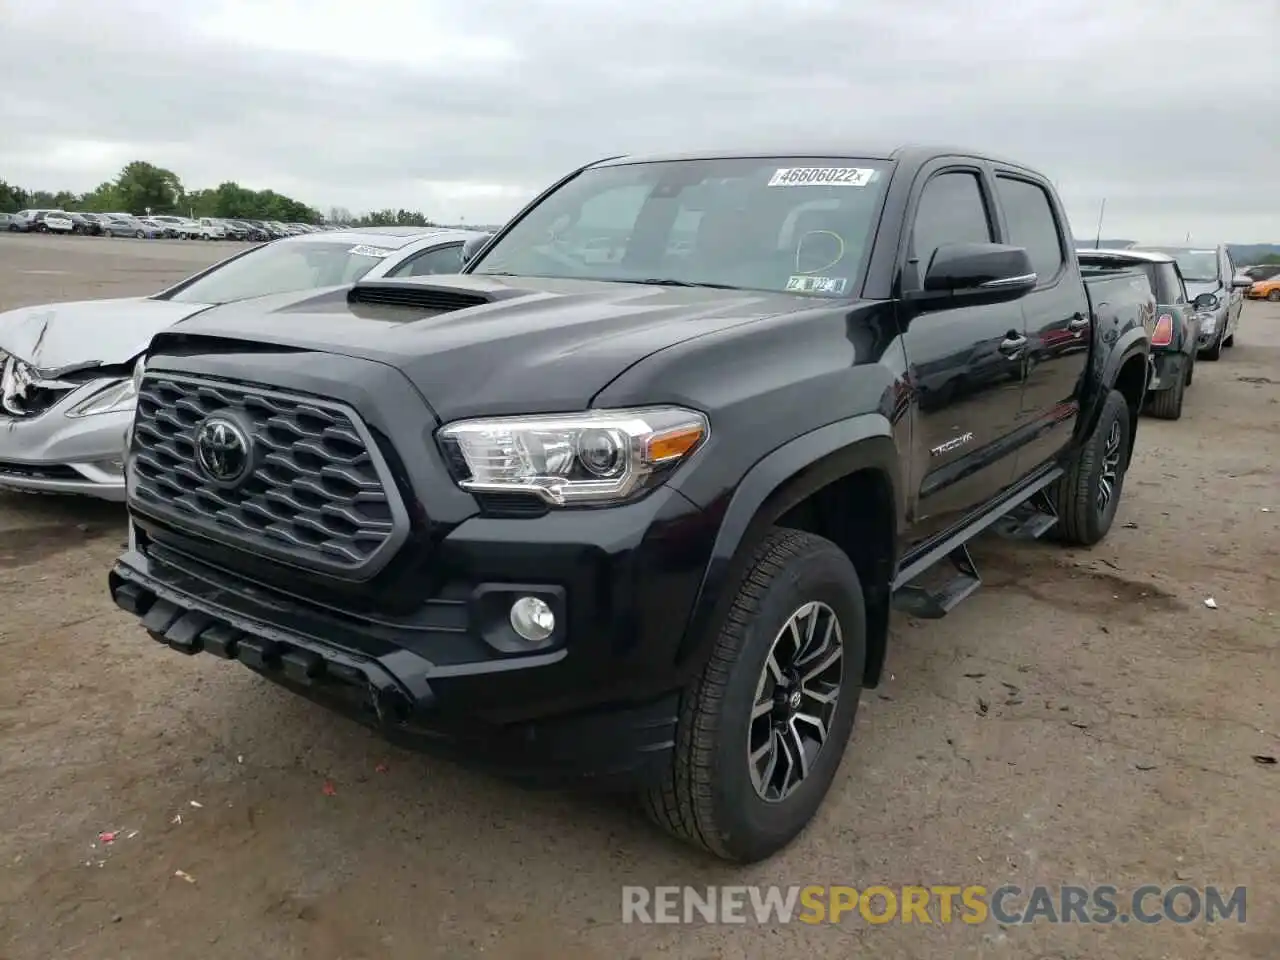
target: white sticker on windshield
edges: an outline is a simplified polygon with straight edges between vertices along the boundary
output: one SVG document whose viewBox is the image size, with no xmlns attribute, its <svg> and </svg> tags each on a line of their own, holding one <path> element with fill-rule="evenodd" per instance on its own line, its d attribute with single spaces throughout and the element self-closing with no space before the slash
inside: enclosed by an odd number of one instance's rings
<svg viewBox="0 0 1280 960">
<path fill-rule="evenodd" d="M 347 251 L 349 254 L 380 258 L 386 257 L 395 251 L 394 250 L 366 245 L 356 245 Z"/>
<path fill-rule="evenodd" d="M 804 293 L 843 294 L 848 284 L 847 278 L 841 277 L 828 277 L 805 275 L 794 275 L 788 278 L 785 291 Z"/>
<path fill-rule="evenodd" d="M 876 170 L 865 168 L 841 168 L 804 167 L 800 168 L 778 168 L 767 183 L 768 187 L 809 185 L 816 186 L 842 186 L 859 187 L 866 186 L 874 177 Z"/>
</svg>

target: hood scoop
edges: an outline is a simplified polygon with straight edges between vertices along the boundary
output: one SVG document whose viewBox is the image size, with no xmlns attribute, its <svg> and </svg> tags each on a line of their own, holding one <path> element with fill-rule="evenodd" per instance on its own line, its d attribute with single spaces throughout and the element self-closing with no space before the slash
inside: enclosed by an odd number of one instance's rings
<svg viewBox="0 0 1280 960">
<path fill-rule="evenodd" d="M 386 280 L 356 283 L 347 294 L 348 303 L 355 304 L 408 307 L 442 313 L 460 310 L 487 304 L 501 298 L 488 293 L 424 284 L 412 281 Z"/>
</svg>

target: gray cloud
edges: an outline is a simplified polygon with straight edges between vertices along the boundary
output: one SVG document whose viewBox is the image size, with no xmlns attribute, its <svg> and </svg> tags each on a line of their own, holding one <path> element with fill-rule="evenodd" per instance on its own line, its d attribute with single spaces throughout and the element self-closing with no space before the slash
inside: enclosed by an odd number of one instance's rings
<svg viewBox="0 0 1280 960">
<path fill-rule="evenodd" d="M 1238 242 L 1280 239 L 1280 203 L 1266 201 L 1280 138 L 1259 116 L 1277 103 L 1274 38 L 1280 7 L 1234 0 L 1209 7 L 1185 2 L 1044 0 L 999 8 L 954 0 L 756 3 L 716 0 L 688 6 L 665 0 L 623 5 L 575 0 L 477 0 L 456 4 L 391 0 L 364 7 L 327 2 L 174 0 L 157 12 L 138 0 L 46 3 L 0 7 L 6 81 L 0 91 L 0 178 L 33 186 L 90 189 L 135 156 L 170 166 L 193 188 L 231 179 L 256 187 L 270 186 L 319 206 L 411 206 L 448 219 L 498 220 L 568 167 L 605 155 L 721 144 L 940 141 L 996 151 L 1039 167 L 1059 183 L 1078 234 L 1092 233 L 1101 197 L 1107 197 L 1107 233 L 1152 239 L 1225 237 Z"/>
</svg>

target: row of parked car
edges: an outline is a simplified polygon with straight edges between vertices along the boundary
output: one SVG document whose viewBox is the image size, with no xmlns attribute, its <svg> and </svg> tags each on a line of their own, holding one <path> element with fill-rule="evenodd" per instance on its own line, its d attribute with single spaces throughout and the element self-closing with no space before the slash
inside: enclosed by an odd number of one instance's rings
<svg viewBox="0 0 1280 960">
<path fill-rule="evenodd" d="M 337 225 L 322 226 L 266 220 L 218 218 L 193 218 L 170 215 L 137 216 L 126 213 L 96 213 L 38 209 L 30 209 L 11 214 L 0 213 L 0 229 L 12 232 L 25 232 L 165 239 L 233 240 L 262 242 L 285 237 L 337 229 Z"/>
<path fill-rule="evenodd" d="M 1151 334 L 1151 361 L 1144 412 L 1161 419 L 1175 420 L 1181 417 L 1186 390 L 1191 386 L 1197 359 L 1216 361 L 1234 344 L 1243 309 L 1243 293 L 1254 281 L 1236 267 L 1226 244 L 1204 246 L 1146 246 L 1134 244 L 1122 249 L 1081 249 L 1076 252 L 1084 275 L 1115 276 L 1127 273 L 1145 276 L 1155 303 L 1155 324 Z"/>
<path fill-rule="evenodd" d="M 1245 296 L 1250 299 L 1265 300 L 1272 302 L 1280 302 L 1280 264 L 1264 264 L 1245 268 L 1240 272 L 1252 281 L 1252 285 L 1246 290 Z"/>
</svg>

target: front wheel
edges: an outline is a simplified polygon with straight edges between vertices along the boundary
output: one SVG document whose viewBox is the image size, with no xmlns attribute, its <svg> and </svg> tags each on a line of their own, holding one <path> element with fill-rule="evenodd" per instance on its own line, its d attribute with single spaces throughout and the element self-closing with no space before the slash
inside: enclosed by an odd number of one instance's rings
<svg viewBox="0 0 1280 960">
<path fill-rule="evenodd" d="M 1200 352 L 1200 356 L 1206 360 L 1213 362 L 1220 360 L 1223 343 L 1221 333 L 1214 341 L 1212 345 Z"/>
<path fill-rule="evenodd" d="M 815 816 L 836 774 L 856 716 L 866 655 L 866 620 L 864 599 L 858 576 L 846 554 L 830 541 L 799 530 L 773 529 L 756 548 L 704 669 L 683 692 L 671 767 L 662 781 L 643 796 L 649 816 L 672 835 L 730 861 L 749 863 L 765 859 L 788 845 Z"/>
<path fill-rule="evenodd" d="M 1112 525 L 1121 495 L 1130 452 L 1129 446 L 1132 427 L 1130 410 L 1124 396 L 1113 388 L 1106 397 L 1097 424 L 1064 475 L 1050 488 L 1059 518 L 1055 531 L 1056 538 L 1066 544 L 1092 546 L 1104 538 Z"/>
<path fill-rule="evenodd" d="M 1280 302 L 1280 289 L 1276 289 L 1268 292 L 1266 299 L 1270 302 Z"/>
</svg>

